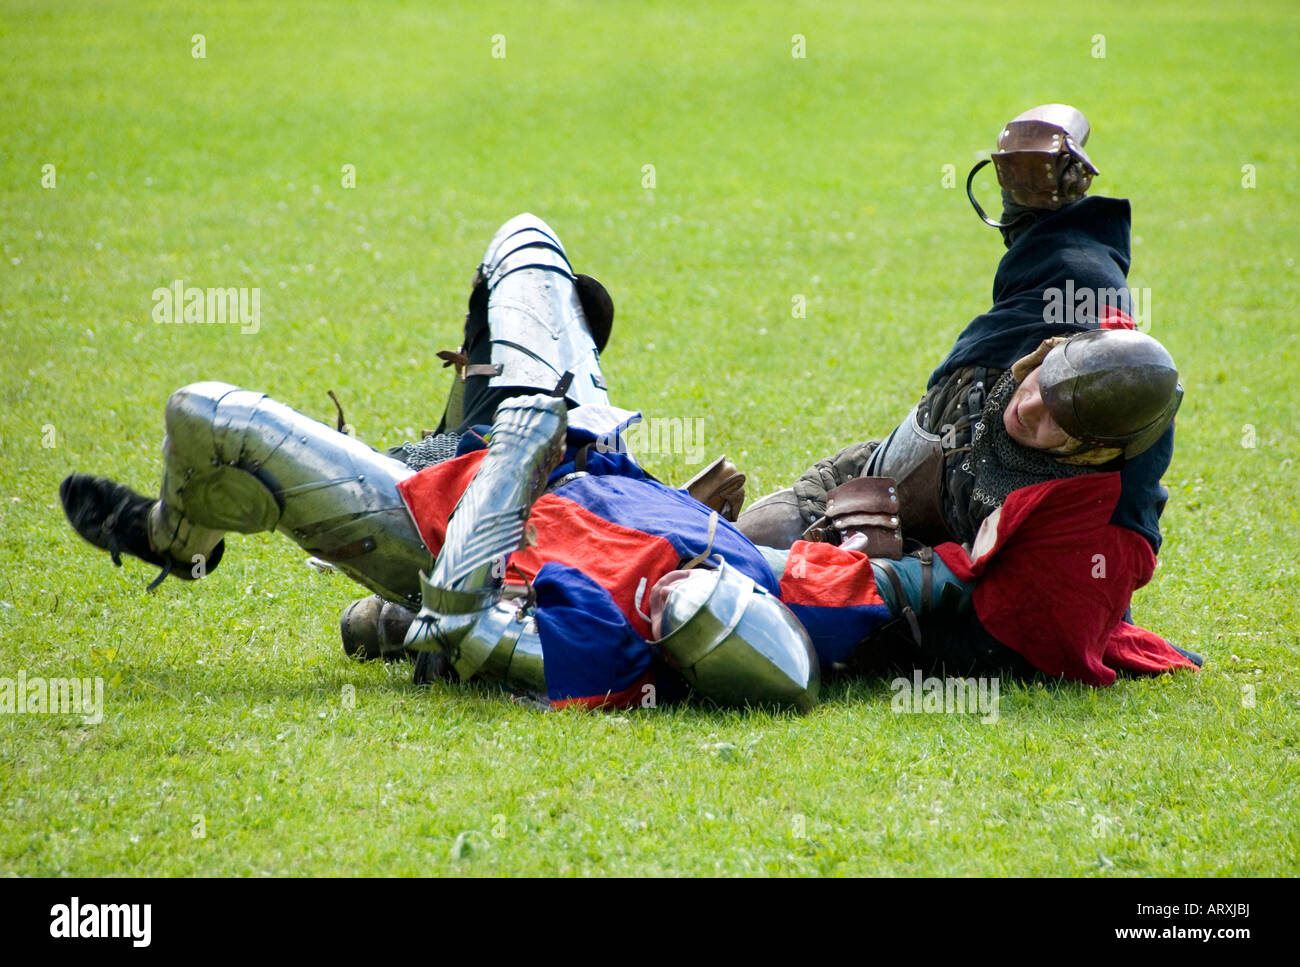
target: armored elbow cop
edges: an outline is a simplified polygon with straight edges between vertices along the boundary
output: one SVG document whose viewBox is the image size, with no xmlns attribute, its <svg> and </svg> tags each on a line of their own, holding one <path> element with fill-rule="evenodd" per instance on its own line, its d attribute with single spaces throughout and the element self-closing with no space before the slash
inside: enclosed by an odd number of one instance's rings
<svg viewBox="0 0 1300 967">
<path fill-rule="evenodd" d="M 405 645 L 416 650 L 439 650 L 445 655 L 460 681 L 476 676 L 527 692 L 543 694 L 547 692 L 541 643 L 535 619 L 527 608 L 504 598 L 501 592 L 495 589 L 481 595 L 458 595 L 433 585 L 422 575 L 424 606 L 418 618 L 409 628 Z"/>
</svg>

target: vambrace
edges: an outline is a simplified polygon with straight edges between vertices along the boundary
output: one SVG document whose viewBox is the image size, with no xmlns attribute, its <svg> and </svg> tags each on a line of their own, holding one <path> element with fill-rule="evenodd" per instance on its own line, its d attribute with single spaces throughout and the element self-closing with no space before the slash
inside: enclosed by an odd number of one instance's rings
<svg viewBox="0 0 1300 967">
<path fill-rule="evenodd" d="M 478 673 L 501 681 L 516 665 L 530 689 L 539 678 L 544 692 L 540 644 L 535 621 L 503 601 L 506 559 L 524 543 L 526 523 L 533 503 L 544 491 L 551 471 L 563 459 L 566 422 L 565 401 L 551 396 L 516 397 L 501 405 L 490 433 L 488 451 L 449 519 L 445 539 L 430 574 L 420 573 L 422 609 L 408 632 L 405 645 L 420 651 L 441 651 L 463 681 Z"/>
<path fill-rule="evenodd" d="M 826 514 L 826 498 L 830 491 L 861 475 L 879 441 L 867 441 L 846 447 L 833 456 L 823 459 L 803 473 L 792 487 L 769 494 L 756 501 L 740 515 L 736 522 L 738 529 L 756 545 L 786 550 L 796 541 L 804 538 L 805 532 Z"/>
</svg>

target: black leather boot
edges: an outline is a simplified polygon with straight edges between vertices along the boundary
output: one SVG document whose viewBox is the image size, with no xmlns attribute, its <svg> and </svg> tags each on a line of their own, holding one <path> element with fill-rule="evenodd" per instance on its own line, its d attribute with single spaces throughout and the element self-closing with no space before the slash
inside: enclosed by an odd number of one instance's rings
<svg viewBox="0 0 1300 967">
<path fill-rule="evenodd" d="M 148 498 L 108 478 L 76 473 L 65 478 L 60 485 L 60 499 L 66 515 L 73 528 L 89 543 L 109 553 L 115 566 L 121 566 L 121 554 L 125 553 L 161 568 L 161 573 L 147 588 L 152 592 L 169 573 L 187 581 L 210 572 L 217 566 L 224 552 L 224 541 L 218 543 L 204 563 L 201 573 L 196 573 L 189 561 L 178 561 L 155 551 L 149 539 L 148 520 L 157 498 Z"/>
</svg>

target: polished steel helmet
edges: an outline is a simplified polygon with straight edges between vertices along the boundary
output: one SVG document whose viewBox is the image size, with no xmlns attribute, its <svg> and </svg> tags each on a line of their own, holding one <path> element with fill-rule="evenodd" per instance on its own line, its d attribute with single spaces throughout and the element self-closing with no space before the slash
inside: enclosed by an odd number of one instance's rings
<svg viewBox="0 0 1300 967">
<path fill-rule="evenodd" d="M 1156 339 L 1134 330 L 1097 330 L 1076 334 L 1053 348 L 1042 361 L 1039 378 L 1041 396 L 1051 414 L 1065 432 L 1091 446 L 1121 449 L 1125 458 L 1133 458 L 1153 445 L 1171 423 L 1184 395 L 1173 359 Z"/>
<path fill-rule="evenodd" d="M 819 662 L 807 631 L 780 601 L 734 567 L 723 563 L 718 570 L 696 569 L 673 587 L 665 602 L 660 621 L 664 636 L 658 643 L 666 657 L 696 691 L 720 704 L 792 706 L 804 712 L 816 703 L 819 686 Z"/>
</svg>

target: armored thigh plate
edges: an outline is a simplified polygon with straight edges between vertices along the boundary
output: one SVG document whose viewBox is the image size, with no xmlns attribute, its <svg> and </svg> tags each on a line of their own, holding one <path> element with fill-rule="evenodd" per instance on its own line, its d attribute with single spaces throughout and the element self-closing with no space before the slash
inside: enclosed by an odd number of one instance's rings
<svg viewBox="0 0 1300 967">
<path fill-rule="evenodd" d="M 819 687 L 819 662 L 808 634 L 786 606 L 738 570 L 724 563 L 719 570 L 697 570 L 671 589 L 660 618 L 665 636 L 657 643 L 670 663 L 704 696 L 725 705 L 770 704 L 808 710 L 816 703 Z"/>
<path fill-rule="evenodd" d="M 539 218 L 526 212 L 506 222 L 490 242 L 478 272 L 478 281 L 488 287 L 488 321 L 491 343 L 491 387 L 555 387 L 566 373 L 573 375 L 565 395 L 570 404 L 608 404 L 609 400 L 599 361 L 599 354 L 579 298 L 575 276 L 564 249 L 554 232 Z"/>
<path fill-rule="evenodd" d="M 332 563 L 355 580 L 391 601 L 418 601 L 420 570 L 429 567 L 432 560 L 397 490 L 398 481 L 413 473 L 408 467 L 264 395 L 213 381 L 186 386 L 171 396 L 166 409 L 165 471 L 162 496 L 167 526 L 181 534 L 187 526 L 248 533 L 279 529 L 312 554 Z"/>
</svg>

